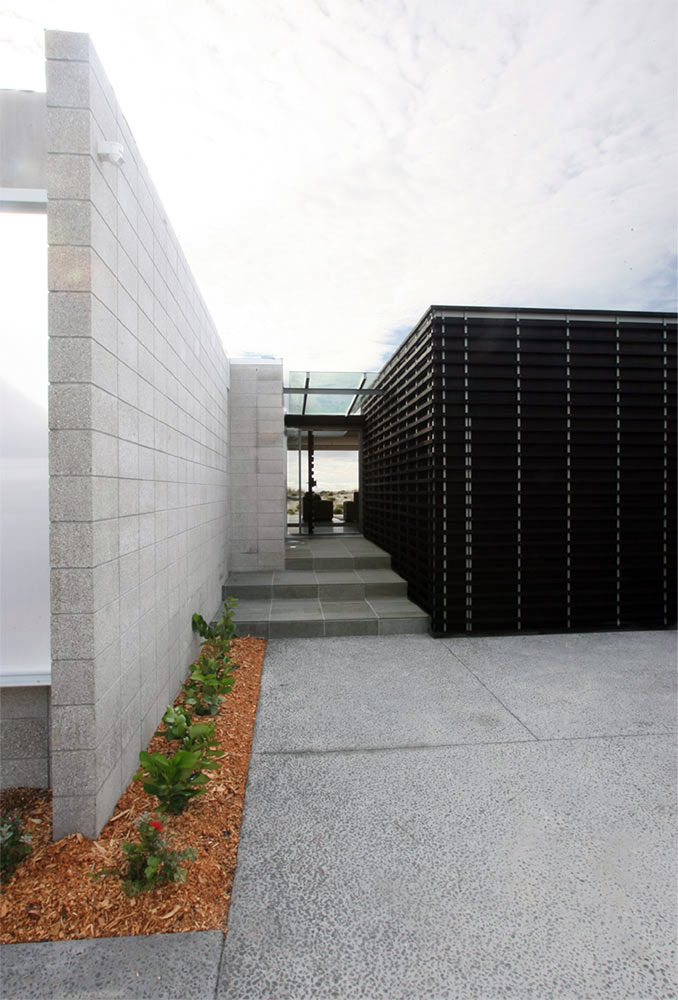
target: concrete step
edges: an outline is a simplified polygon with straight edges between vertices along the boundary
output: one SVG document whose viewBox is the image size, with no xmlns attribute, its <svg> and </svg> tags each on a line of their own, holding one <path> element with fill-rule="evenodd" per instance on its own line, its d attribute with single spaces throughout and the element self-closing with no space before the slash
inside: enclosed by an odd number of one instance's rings
<svg viewBox="0 0 678 1000">
<path fill-rule="evenodd" d="M 287 570 L 276 572 L 235 573 L 230 576 L 224 589 L 224 596 L 237 593 L 239 600 L 257 600 L 278 598 L 340 600 L 360 600 L 370 596 L 377 597 L 402 597 L 407 595 L 407 582 L 390 569 L 381 568 L 377 569 L 339 570 Z"/>
<path fill-rule="evenodd" d="M 288 542 L 285 571 L 233 573 L 223 589 L 224 596 L 237 597 L 238 603 L 234 618 L 238 634 L 259 636 L 264 638 L 410 634 L 428 632 L 430 616 L 407 598 L 407 583 L 391 570 L 389 555 L 360 536 L 339 539 L 300 539 Z"/>
<path fill-rule="evenodd" d="M 288 542 L 286 550 L 286 569 L 341 572 L 362 569 L 390 569 L 391 565 L 390 555 L 358 535 L 339 538 L 300 538 Z"/>
</svg>

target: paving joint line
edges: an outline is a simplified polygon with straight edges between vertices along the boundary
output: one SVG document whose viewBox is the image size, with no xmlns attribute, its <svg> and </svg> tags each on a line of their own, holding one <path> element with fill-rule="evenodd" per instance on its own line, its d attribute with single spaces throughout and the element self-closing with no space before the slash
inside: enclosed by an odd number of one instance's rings
<svg viewBox="0 0 678 1000">
<path fill-rule="evenodd" d="M 678 735 L 678 731 L 665 732 L 596 734 L 589 736 L 575 736 L 489 741 L 471 741 L 435 744 L 409 744 L 392 746 L 327 748 L 287 749 L 253 751 L 252 756 L 256 757 L 275 756 L 323 756 L 336 754 L 377 753 L 447 749 L 462 747 L 480 747 L 524 745 L 534 745 L 554 743 L 581 742 L 601 740 L 643 738 L 650 737 L 661 737 L 670 738 Z"/>
<path fill-rule="evenodd" d="M 219 960 L 217 965 L 217 969 L 213 1000 L 218 1000 L 219 991 L 221 980 L 223 964 L 224 964 L 227 932 L 222 932 L 222 939 Z"/>
<path fill-rule="evenodd" d="M 477 675 L 461 658 L 461 657 L 452 651 L 449 646 L 445 646 L 448 652 L 452 656 L 468 671 L 503 708 L 536 740 L 540 740 L 519 717 L 519 716 L 506 706 L 502 701 Z"/>
</svg>

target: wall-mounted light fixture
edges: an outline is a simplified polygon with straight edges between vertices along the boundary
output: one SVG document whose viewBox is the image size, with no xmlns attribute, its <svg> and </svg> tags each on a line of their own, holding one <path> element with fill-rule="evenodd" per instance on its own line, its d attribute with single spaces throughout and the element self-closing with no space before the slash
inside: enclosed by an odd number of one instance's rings
<svg viewBox="0 0 678 1000">
<path fill-rule="evenodd" d="M 124 149 L 122 144 L 118 142 L 99 140 L 97 147 L 97 152 L 99 159 L 105 161 L 118 165 L 124 163 Z"/>
</svg>

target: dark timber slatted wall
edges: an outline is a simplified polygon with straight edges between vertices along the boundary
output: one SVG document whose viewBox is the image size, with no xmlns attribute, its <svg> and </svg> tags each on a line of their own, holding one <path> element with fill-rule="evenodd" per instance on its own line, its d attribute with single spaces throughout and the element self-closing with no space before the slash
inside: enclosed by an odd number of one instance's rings
<svg viewBox="0 0 678 1000">
<path fill-rule="evenodd" d="M 386 392 L 365 404 L 364 486 L 364 533 L 392 554 L 395 568 L 408 580 L 410 596 L 431 613 L 433 633 L 476 633 L 672 626 L 676 618 L 676 317 L 657 315 L 432 308 L 385 368 L 378 383 Z"/>
<path fill-rule="evenodd" d="M 432 559 L 434 530 L 432 515 L 433 396 L 432 345 L 430 335 L 426 332 L 409 337 L 406 351 L 399 351 L 381 375 L 388 389 L 377 407 L 371 408 L 372 417 L 365 425 L 363 451 L 363 476 L 361 486 L 364 534 L 392 554 L 392 566 L 407 579 L 411 598 L 424 607 L 429 607 L 432 599 L 433 566 Z"/>
</svg>

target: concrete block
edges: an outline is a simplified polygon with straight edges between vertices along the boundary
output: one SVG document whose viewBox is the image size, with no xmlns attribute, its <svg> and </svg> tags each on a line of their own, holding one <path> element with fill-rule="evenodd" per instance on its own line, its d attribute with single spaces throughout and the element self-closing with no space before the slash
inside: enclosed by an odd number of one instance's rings
<svg viewBox="0 0 678 1000">
<path fill-rule="evenodd" d="M 59 291 L 86 291 L 92 289 L 92 255 L 89 247 L 49 246 L 48 251 L 48 286 L 50 290 Z"/>
<path fill-rule="evenodd" d="M 141 583 L 154 577 L 155 571 L 155 547 L 153 542 L 139 550 L 139 578 Z"/>
<path fill-rule="evenodd" d="M 120 399 L 137 408 L 138 400 L 138 375 L 133 369 L 122 363 L 118 363 L 118 394 Z"/>
<path fill-rule="evenodd" d="M 91 206 L 88 201 L 58 200 L 50 200 L 48 207 L 48 245 L 57 245 L 61 244 L 86 246 L 90 245 L 91 237 L 91 226 L 90 222 Z"/>
<path fill-rule="evenodd" d="M 66 750 L 53 752 L 51 756 L 53 793 L 55 797 L 63 796 L 75 789 L 79 790 L 83 796 L 94 796 L 97 790 L 95 754 L 88 750 Z M 53 835 L 57 836 L 56 828 Z"/>
<path fill-rule="evenodd" d="M 118 483 L 116 478 L 111 477 L 107 478 L 99 476 L 91 480 L 92 484 L 92 516 L 94 520 L 108 520 L 118 516 Z"/>
<path fill-rule="evenodd" d="M 95 701 L 95 677 L 93 660 L 59 660 L 53 662 L 52 669 L 51 700 L 52 706 L 71 705 L 77 705 L 92 706 Z"/>
<path fill-rule="evenodd" d="M 14 687 L 12 688 L 0 688 L 0 720 L 4 721 L 11 720 L 40 719 L 47 722 L 49 707 L 49 687 Z"/>
<path fill-rule="evenodd" d="M 88 154 L 92 153 L 92 118 L 89 109 L 64 108 L 50 107 L 47 113 L 47 125 L 46 129 L 47 145 L 47 151 L 53 153 Z"/>
<path fill-rule="evenodd" d="M 118 360 L 123 362 L 129 368 L 133 371 L 137 371 L 139 356 L 139 343 L 129 327 L 118 322 Z"/>
<path fill-rule="evenodd" d="M 92 49 L 89 35 L 85 33 L 60 31 L 56 30 L 46 30 L 45 35 L 45 55 L 48 60 L 74 60 L 86 62 L 90 61 Z"/>
<path fill-rule="evenodd" d="M 115 640 L 105 649 L 98 653 L 93 662 L 96 699 L 96 704 L 118 684 L 119 688 L 120 665 L 120 640 Z"/>
<path fill-rule="evenodd" d="M 132 441 L 119 439 L 118 444 L 118 474 L 122 478 L 138 480 L 141 476 L 140 469 L 140 453 L 146 449 L 140 449 L 139 445 Z"/>
<path fill-rule="evenodd" d="M 125 633 L 125 630 L 133 626 L 138 620 L 140 616 L 139 591 L 139 587 L 131 589 L 120 597 L 120 614 L 121 636 Z"/>
<path fill-rule="evenodd" d="M 80 477 L 52 477 L 50 484 L 50 518 L 52 522 L 81 520 L 88 521 L 92 519 L 92 479 Z"/>
<path fill-rule="evenodd" d="M 58 794 L 53 779 L 53 840 L 59 840 L 74 831 L 80 831 L 86 837 L 94 839 L 98 833 L 96 822 L 96 799 L 93 793 L 76 796 L 65 794 Z M 67 779 L 63 786 L 65 792 L 69 791 Z M 77 781 L 73 788 L 82 788 L 82 783 Z"/>
<path fill-rule="evenodd" d="M 51 744 L 52 752 L 80 750 L 93 750 L 95 746 L 96 732 L 94 713 L 92 707 L 83 705 L 53 705 L 51 713 Z"/>
<path fill-rule="evenodd" d="M 112 272 L 116 273 L 118 247 L 116 235 L 102 215 L 95 209 L 91 210 L 90 244 L 93 250 L 97 255 Z"/>
<path fill-rule="evenodd" d="M 50 386 L 49 391 L 49 425 L 51 429 L 58 429 L 91 428 L 91 404 L 90 387 L 86 384 L 77 384 L 61 383 Z"/>
<path fill-rule="evenodd" d="M 49 763 L 47 755 L 43 757 L 8 759 L 0 758 L 0 788 L 4 789 L 17 787 L 44 788 L 49 788 Z"/>
<path fill-rule="evenodd" d="M 89 105 L 96 123 L 106 138 L 113 141 L 121 141 L 120 129 L 116 120 L 115 99 L 107 81 L 90 66 L 89 73 Z M 123 148 L 125 152 L 125 164 L 119 165 L 109 163 L 105 161 L 99 161 L 97 165 L 114 189 L 119 188 L 120 184 L 120 176 L 127 163 L 129 167 L 130 151 L 123 142 Z"/>
<path fill-rule="evenodd" d="M 120 517 L 125 517 L 131 515 L 137 515 L 139 512 L 139 481 L 131 479 L 120 479 L 118 483 L 118 511 Z"/>
<path fill-rule="evenodd" d="M 55 337 L 82 337 L 90 335 L 92 320 L 92 295 L 87 292 L 78 293 L 53 291 L 48 294 L 48 322 L 50 338 Z"/>
<path fill-rule="evenodd" d="M 102 683 L 98 685 L 100 689 L 98 693 L 93 712 L 95 731 L 95 745 L 98 749 L 102 741 L 103 736 L 107 733 L 114 734 L 113 727 L 115 720 L 119 719 L 121 704 L 121 686 L 119 678 L 115 678 L 106 689 Z M 114 754 L 119 755 L 119 745 Z"/>
<path fill-rule="evenodd" d="M 99 299 L 91 297 L 91 336 L 97 343 L 108 352 L 110 357 L 114 358 L 116 352 L 117 338 L 117 319 L 114 312 L 105 306 Z M 117 391 L 117 367 L 115 373 L 115 391 Z"/>
<path fill-rule="evenodd" d="M 138 260 L 138 247 L 139 241 L 135 230 L 118 204 L 117 217 L 117 237 L 120 248 L 132 262 L 136 264 Z"/>
<path fill-rule="evenodd" d="M 124 401 L 119 401 L 117 413 L 118 418 L 117 427 L 118 437 L 131 442 L 139 442 L 139 423 L 140 415 L 137 409 Z"/>
<path fill-rule="evenodd" d="M 91 374 L 91 341 L 83 336 L 72 338 L 64 336 L 49 339 L 49 377 L 51 383 L 66 382 L 89 382 Z"/>
<path fill-rule="evenodd" d="M 97 830 L 101 829 L 113 814 L 120 796 L 126 787 L 127 783 L 122 774 L 120 762 L 116 762 L 109 775 L 100 786 L 96 798 L 95 819 Z"/>
<path fill-rule="evenodd" d="M 110 716 L 107 720 L 107 727 L 99 733 L 99 738 L 95 753 L 96 759 L 96 779 L 97 789 L 101 788 L 102 784 L 108 779 L 112 772 L 117 773 L 118 780 L 120 773 L 120 759 L 122 748 L 122 727 L 120 714 L 117 714 L 111 722 Z M 100 795 L 97 791 L 97 801 Z"/>
<path fill-rule="evenodd" d="M 129 331 L 136 335 L 138 327 L 137 289 L 136 270 L 125 253 L 121 250 L 118 255 L 118 268 L 117 273 L 120 280 L 118 284 L 118 301 L 117 314 L 120 321 Z M 129 273 L 133 271 L 133 276 Z"/>
<path fill-rule="evenodd" d="M 118 208 L 115 193 L 116 168 L 110 164 L 108 171 L 108 180 L 104 175 L 98 161 L 90 160 L 90 199 L 113 233 L 117 233 Z"/>
<path fill-rule="evenodd" d="M 90 659 L 94 657 L 96 652 L 95 621 L 95 614 L 62 614 L 52 613 L 51 640 L 52 656 L 54 660 Z"/>
<path fill-rule="evenodd" d="M 50 560 L 52 567 L 91 567 L 94 563 L 94 525 L 90 522 L 78 523 L 66 521 L 67 522 L 52 523 L 50 533 Z"/>
<path fill-rule="evenodd" d="M 141 723 L 141 713 L 140 702 L 138 698 L 133 698 L 121 711 L 120 724 L 121 742 L 122 746 L 126 746 L 132 740 L 134 740 L 138 748 L 141 749 L 141 735 L 140 731 Z"/>
<path fill-rule="evenodd" d="M 97 254 L 91 252 L 91 292 L 112 312 L 117 312 L 117 281 L 114 273 Z"/>
<path fill-rule="evenodd" d="M 139 527 L 140 519 L 138 515 L 130 515 L 119 518 L 119 550 L 121 557 L 139 548 Z"/>
<path fill-rule="evenodd" d="M 121 595 L 134 588 L 139 584 L 139 552 L 136 550 L 120 556 L 118 564 L 119 570 L 120 592 Z"/>
<path fill-rule="evenodd" d="M 118 440 L 109 433 L 103 433 L 99 431 L 91 431 L 91 438 L 92 453 L 91 458 L 91 471 L 93 475 L 105 477 L 118 477 Z M 58 434 L 80 434 L 80 431 L 65 431 Z"/>
<path fill-rule="evenodd" d="M 93 613 L 94 609 L 94 570 L 90 568 L 77 568 L 73 569 L 51 569 L 51 609 L 53 615 Z"/>
<path fill-rule="evenodd" d="M 139 515 L 139 549 L 145 549 L 154 545 L 155 541 L 155 515 L 151 513 Z M 153 561 L 153 567 L 155 567 L 155 554 L 154 551 L 152 555 Z M 153 568 L 154 573 L 156 568 Z"/>
<path fill-rule="evenodd" d="M 92 166 L 90 157 L 86 155 L 49 152 L 47 156 L 47 181 L 48 199 L 70 199 L 87 201 L 90 197 L 91 191 L 91 174 Z"/>
<path fill-rule="evenodd" d="M 93 432 L 86 430 L 51 430 L 49 437 L 49 452 L 50 472 L 51 476 L 85 476 L 93 473 Z"/>
</svg>

